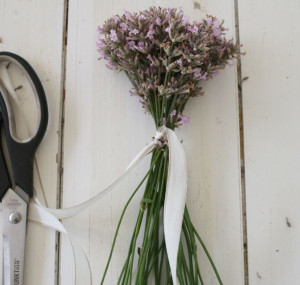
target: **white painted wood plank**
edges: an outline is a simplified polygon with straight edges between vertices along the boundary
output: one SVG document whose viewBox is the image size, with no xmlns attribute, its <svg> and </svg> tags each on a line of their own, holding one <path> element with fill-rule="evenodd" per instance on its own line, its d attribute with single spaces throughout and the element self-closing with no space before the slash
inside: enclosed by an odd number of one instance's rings
<svg viewBox="0 0 300 285">
<path fill-rule="evenodd" d="M 300 2 L 296 0 L 289 1 L 239 1 L 240 35 L 247 55 L 242 58 L 242 68 L 243 76 L 249 76 L 248 80 L 243 83 L 243 91 L 245 130 L 245 158 L 248 228 L 249 271 L 250 285 L 263 284 L 279 285 L 284 284 L 297 285 L 299 281 L 300 248 L 299 207 L 300 191 L 299 193 L 300 128 L 299 124 L 300 118 L 299 76 L 300 72 Z"/>
<path fill-rule="evenodd" d="M 150 7 L 147 1 L 135 1 L 121 0 L 108 2 L 100 1 L 71 1 L 69 8 L 69 24 L 67 59 L 66 104 L 65 126 L 63 207 L 67 207 L 81 202 L 93 196 L 117 176 L 136 154 L 151 138 L 156 131 L 150 115 L 145 115 L 137 102 L 137 98 L 128 96 L 130 84 L 124 75 L 107 70 L 104 62 L 98 62 L 95 43 L 97 26 L 110 16 L 127 10 L 136 11 Z M 191 118 L 191 123 L 178 131 L 179 137 L 183 139 L 188 158 L 189 176 L 189 186 L 188 203 L 193 221 L 208 246 L 224 280 L 224 284 L 239 285 L 243 283 L 242 239 L 240 205 L 240 181 L 237 88 L 235 68 L 227 68 L 218 78 L 205 84 L 206 96 L 192 100 L 185 111 Z M 83 213 L 78 217 L 63 222 L 76 237 L 88 255 L 91 263 L 94 284 L 99 284 L 106 263 L 115 229 L 123 207 L 134 188 L 147 170 L 149 163 L 148 158 L 118 187 L 89 211 Z M 192 1 L 154 1 L 150 4 L 166 7 L 174 7 L 183 6 L 184 11 L 194 19 L 201 19 L 207 12 L 225 20 L 231 35 L 234 35 L 234 1 L 226 0 L 221 4 L 217 1 L 202 1 L 196 4 Z M 133 201 L 127 213 L 117 241 L 116 248 L 105 284 L 115 284 L 124 261 L 142 193 L 142 190 Z M 64 240 L 62 246 L 61 276 L 62 284 L 69 284 L 71 260 L 67 257 L 68 245 Z M 207 284 L 217 284 L 213 274 L 201 251 L 202 271 Z"/>
<path fill-rule="evenodd" d="M 63 0 L 34 1 L 0 0 L 0 51 L 10 51 L 18 54 L 25 58 L 34 68 L 41 80 L 47 96 L 50 118 L 48 130 L 45 137 L 38 150 L 36 155 L 41 176 L 47 200 L 49 206 L 56 207 L 57 179 L 57 171 L 56 156 L 58 149 L 59 111 L 61 88 L 61 67 L 62 45 L 63 11 Z M 55 278 L 55 233 L 36 225 L 29 223 L 28 227 L 26 251 L 26 257 L 25 284 L 36 285 L 53 285 Z M 34 180 L 34 184 L 36 188 L 40 186 L 35 171 Z"/>
</svg>

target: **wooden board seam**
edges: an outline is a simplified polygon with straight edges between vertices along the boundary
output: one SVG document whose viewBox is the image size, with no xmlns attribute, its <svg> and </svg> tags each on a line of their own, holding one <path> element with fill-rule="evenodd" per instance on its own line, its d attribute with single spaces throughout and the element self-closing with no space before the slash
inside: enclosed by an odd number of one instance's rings
<svg viewBox="0 0 300 285">
<path fill-rule="evenodd" d="M 57 196 L 56 207 L 60 209 L 62 205 L 63 193 L 63 166 L 64 158 L 63 154 L 64 142 L 64 129 L 65 103 L 66 85 L 65 87 L 66 77 L 66 69 L 67 47 L 68 23 L 69 4 L 69 0 L 64 0 L 63 26 L 62 41 L 62 50 L 61 73 L 61 89 L 60 108 L 59 115 L 60 113 L 59 123 L 58 144 L 57 167 L 58 174 L 57 187 Z M 57 232 L 55 241 L 56 245 L 55 252 L 55 284 L 60 284 L 60 255 L 61 237 L 61 233 Z"/>
<path fill-rule="evenodd" d="M 241 60 L 242 59 L 238 58 L 237 63 L 237 73 L 238 95 L 239 121 L 240 148 L 240 164 L 241 194 L 241 199 L 242 221 L 242 228 L 243 232 L 242 236 L 243 240 L 243 247 L 244 269 L 244 285 L 249 285 L 248 266 L 249 266 L 248 261 L 248 255 L 247 218 L 246 190 L 245 175 L 245 168 L 244 135 L 244 127 L 243 108 L 243 104 L 242 81 L 243 83 L 242 75 L 242 71 Z M 235 23 L 236 41 L 239 46 L 240 44 L 239 21 L 238 0 L 234 0 L 235 14 Z"/>
</svg>

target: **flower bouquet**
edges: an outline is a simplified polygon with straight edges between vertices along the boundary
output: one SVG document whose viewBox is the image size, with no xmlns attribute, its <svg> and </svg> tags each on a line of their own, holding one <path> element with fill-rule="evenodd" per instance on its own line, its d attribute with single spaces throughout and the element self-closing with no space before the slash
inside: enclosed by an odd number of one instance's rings
<svg viewBox="0 0 300 285">
<path fill-rule="evenodd" d="M 104 283 L 114 248 L 118 232 L 125 212 L 130 202 L 141 186 L 145 184 L 144 194 L 140 206 L 124 266 L 119 275 L 118 284 L 147 284 L 151 282 L 158 284 L 205 284 L 201 275 L 198 259 L 197 242 L 201 245 L 217 277 L 220 285 L 222 282 L 217 270 L 203 242 L 193 224 L 185 203 L 186 187 L 185 156 L 181 156 L 181 160 L 171 152 L 170 143 L 176 136 L 173 130 L 189 122 L 189 118 L 182 113 L 189 99 L 203 94 L 202 89 L 202 82 L 216 76 L 220 70 L 239 56 L 239 47 L 231 40 L 227 40 L 224 36 L 223 22 L 210 15 L 200 22 L 196 21 L 191 23 L 188 17 L 184 15 L 182 9 L 152 7 L 147 10 L 136 13 L 125 11 L 122 16 L 114 16 L 108 19 L 98 30 L 97 46 L 101 57 L 106 60 L 108 68 L 125 72 L 133 86 L 130 93 L 137 96 L 140 104 L 153 117 L 158 134 L 155 138 L 155 148 L 153 146 L 151 164 L 149 170 L 129 199 L 125 206 L 115 233 L 111 250 L 101 283 Z M 175 183 L 171 184 L 172 180 L 169 167 L 171 158 L 183 172 L 173 179 L 178 179 L 180 186 Z M 137 242 L 139 235 L 143 235 L 141 243 Z M 171 191 L 180 187 L 176 195 Z M 174 202 L 170 209 L 170 201 Z"/>
</svg>

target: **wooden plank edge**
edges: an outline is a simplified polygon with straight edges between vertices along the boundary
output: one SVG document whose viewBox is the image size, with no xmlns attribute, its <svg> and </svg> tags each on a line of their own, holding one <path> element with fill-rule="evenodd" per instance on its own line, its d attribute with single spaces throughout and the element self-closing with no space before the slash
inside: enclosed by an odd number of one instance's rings
<svg viewBox="0 0 300 285">
<path fill-rule="evenodd" d="M 248 249 L 247 221 L 247 212 L 246 189 L 245 164 L 244 134 L 244 126 L 243 103 L 243 98 L 242 85 L 244 80 L 242 76 L 242 68 L 241 59 L 242 58 L 238 57 L 237 62 L 237 70 L 238 98 L 239 120 L 239 125 L 240 147 L 240 162 L 241 196 L 242 223 L 242 229 L 243 231 L 242 235 L 244 270 L 244 285 L 249 285 L 249 272 Z M 238 0 L 234 0 L 235 31 L 236 41 L 240 47 L 239 17 L 239 13 Z"/>
<path fill-rule="evenodd" d="M 57 183 L 56 208 L 61 208 L 62 204 L 63 194 L 63 172 L 64 154 L 63 150 L 64 146 L 64 129 L 65 115 L 65 111 L 66 77 L 66 69 L 67 47 L 68 25 L 69 0 L 64 0 L 63 26 L 62 41 L 62 49 L 61 72 L 61 83 L 60 100 L 59 121 L 58 142 L 57 165 Z M 61 249 L 61 236 L 60 232 L 56 232 L 55 243 L 55 284 L 60 284 L 60 271 L 61 255 L 60 257 Z"/>
</svg>

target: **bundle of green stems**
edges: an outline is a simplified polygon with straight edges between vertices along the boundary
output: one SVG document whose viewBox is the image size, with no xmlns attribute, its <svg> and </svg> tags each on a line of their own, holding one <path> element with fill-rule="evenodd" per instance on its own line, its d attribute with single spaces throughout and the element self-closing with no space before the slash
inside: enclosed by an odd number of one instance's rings
<svg viewBox="0 0 300 285">
<path fill-rule="evenodd" d="M 189 99 L 203 94 L 202 87 L 204 81 L 214 78 L 227 64 L 232 64 L 240 55 L 240 46 L 231 39 L 226 39 L 223 21 L 209 15 L 201 21 L 191 21 L 189 17 L 184 14 L 181 8 L 171 8 L 151 7 L 146 10 L 132 13 L 126 10 L 122 15 L 115 15 L 106 20 L 104 24 L 98 27 L 97 49 L 102 59 L 106 61 L 108 68 L 119 71 L 124 71 L 131 82 L 133 87 L 131 94 L 137 96 L 144 110 L 152 115 L 157 131 L 162 125 L 173 130 L 188 122 L 189 118 L 182 113 Z M 153 150 L 150 168 L 127 202 L 120 218 L 116 231 L 108 260 L 101 283 L 104 283 L 120 227 L 126 211 L 135 194 L 140 190 L 144 189 L 144 194 L 142 199 L 133 231 L 127 257 L 119 276 L 117 284 L 127 285 L 164 284 L 197 285 L 204 284 L 199 265 L 199 254 L 204 252 L 214 271 L 219 284 L 223 284 L 213 262 L 202 240 L 191 220 L 187 207 L 185 207 L 182 225 L 181 239 L 178 247 L 177 266 L 177 280 L 172 280 L 164 236 L 163 227 L 164 204 L 168 174 L 169 151 L 167 138 L 163 138 Z M 200 244 L 202 251 L 196 249 Z"/>
<path fill-rule="evenodd" d="M 142 285 L 151 284 L 173 284 L 166 249 L 163 230 L 163 217 L 164 203 L 168 173 L 168 162 L 169 150 L 166 142 L 155 148 L 152 152 L 150 168 L 127 202 L 122 212 L 114 237 L 110 253 L 101 283 L 104 284 L 105 279 L 111 259 L 120 227 L 126 211 L 135 194 L 145 185 L 144 192 L 133 231 L 126 260 L 119 276 L 117 284 L 127 285 L 130 284 Z M 215 265 L 205 245 L 191 220 L 187 207 L 185 207 L 182 228 L 181 238 L 178 251 L 177 270 L 177 275 L 179 284 L 184 285 L 203 285 L 204 281 L 200 271 L 198 245 L 201 246 L 213 269 L 217 278 L 219 284 L 223 284 Z M 174 129 L 176 120 L 170 118 L 170 110 L 173 110 L 176 98 L 169 102 L 163 98 L 152 94 L 150 99 L 152 115 L 158 128 L 161 124 L 165 116 L 165 122 L 169 128 Z M 185 105 L 181 103 L 181 110 L 177 110 L 177 114 L 181 112 Z M 137 266 L 134 264 L 137 260 Z"/>
</svg>

